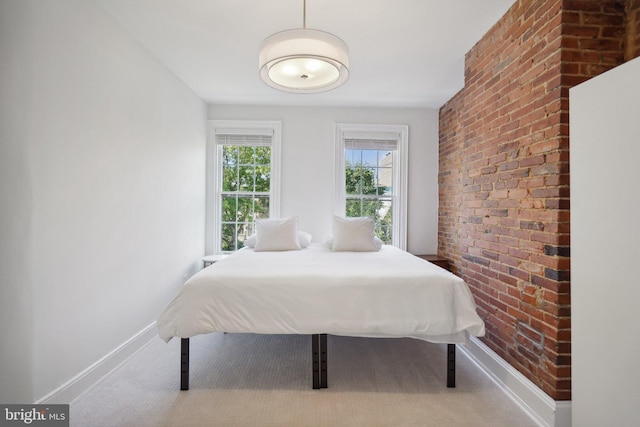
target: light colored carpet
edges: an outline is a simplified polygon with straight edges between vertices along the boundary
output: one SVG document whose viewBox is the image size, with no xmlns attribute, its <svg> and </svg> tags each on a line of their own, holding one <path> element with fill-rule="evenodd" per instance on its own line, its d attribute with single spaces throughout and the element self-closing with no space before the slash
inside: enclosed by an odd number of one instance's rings
<svg viewBox="0 0 640 427">
<path fill-rule="evenodd" d="M 461 352 L 457 351 L 457 388 L 446 388 L 446 345 L 437 345 L 411 339 L 374 339 L 328 336 L 328 389 L 311 390 L 311 336 L 234 334 L 209 334 L 191 338 L 191 360 L 190 391 L 179 391 L 179 339 L 166 344 L 158 338 L 72 403 L 70 410 L 71 425 L 79 427 L 108 426 L 438 426 L 515 426 L 524 427 L 537 425 Z"/>
</svg>

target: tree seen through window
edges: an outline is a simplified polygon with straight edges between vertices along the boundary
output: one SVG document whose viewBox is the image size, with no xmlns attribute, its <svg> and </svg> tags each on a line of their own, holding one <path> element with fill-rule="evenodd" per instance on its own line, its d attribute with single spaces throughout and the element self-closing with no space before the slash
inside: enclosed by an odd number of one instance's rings
<svg viewBox="0 0 640 427">
<path fill-rule="evenodd" d="M 255 221 L 260 218 L 269 218 L 269 212 L 271 173 L 271 147 L 256 145 L 222 145 L 222 186 L 220 207 L 221 211 L 221 250 L 225 252 L 234 251 L 242 248 L 247 237 L 253 233 Z"/>
<path fill-rule="evenodd" d="M 372 217 L 375 224 L 375 234 L 386 244 L 391 244 L 392 240 L 393 186 L 393 160 L 394 152 L 389 150 L 357 149 L 345 149 L 345 171 L 346 217 Z"/>
</svg>

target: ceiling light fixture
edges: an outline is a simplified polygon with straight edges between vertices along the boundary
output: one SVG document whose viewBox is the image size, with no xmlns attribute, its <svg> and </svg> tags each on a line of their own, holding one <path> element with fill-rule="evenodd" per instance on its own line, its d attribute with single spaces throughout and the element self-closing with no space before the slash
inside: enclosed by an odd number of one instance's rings
<svg viewBox="0 0 640 427">
<path fill-rule="evenodd" d="M 340 86 L 346 82 L 349 76 L 349 69 L 348 48 L 342 40 L 332 34 L 323 31 L 306 28 L 306 0 L 303 0 L 303 28 L 283 31 L 273 34 L 264 40 L 260 48 L 259 61 L 260 77 L 268 85 L 281 91 L 297 93 L 317 93 L 331 90 Z"/>
</svg>

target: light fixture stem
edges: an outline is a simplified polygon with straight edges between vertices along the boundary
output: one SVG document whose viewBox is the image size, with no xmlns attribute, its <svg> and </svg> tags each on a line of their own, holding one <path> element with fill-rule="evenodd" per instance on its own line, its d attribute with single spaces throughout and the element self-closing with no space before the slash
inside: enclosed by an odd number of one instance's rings
<svg viewBox="0 0 640 427">
<path fill-rule="evenodd" d="M 303 29 L 306 28 L 306 0 L 303 0 Z"/>
</svg>

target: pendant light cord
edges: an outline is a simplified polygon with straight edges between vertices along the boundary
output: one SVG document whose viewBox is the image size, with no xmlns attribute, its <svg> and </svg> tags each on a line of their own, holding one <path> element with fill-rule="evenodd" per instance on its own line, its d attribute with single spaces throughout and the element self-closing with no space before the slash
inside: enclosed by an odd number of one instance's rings
<svg viewBox="0 0 640 427">
<path fill-rule="evenodd" d="M 306 28 L 306 0 L 303 0 L 303 29 Z"/>
</svg>

